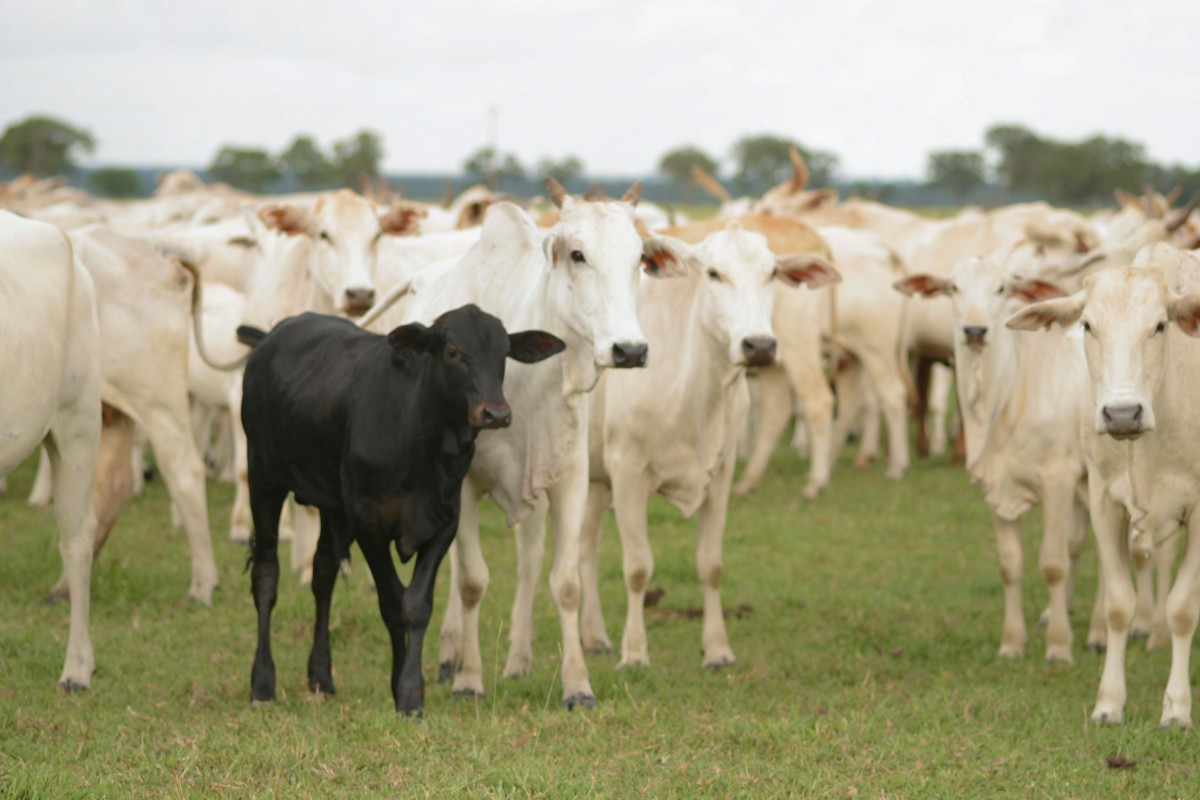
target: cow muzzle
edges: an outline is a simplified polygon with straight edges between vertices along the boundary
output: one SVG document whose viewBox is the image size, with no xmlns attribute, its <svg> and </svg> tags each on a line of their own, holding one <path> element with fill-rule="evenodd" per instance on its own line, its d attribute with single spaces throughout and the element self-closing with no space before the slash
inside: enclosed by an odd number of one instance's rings
<svg viewBox="0 0 1200 800">
<path fill-rule="evenodd" d="M 376 291 L 372 288 L 347 288 L 344 293 L 344 307 L 349 316 L 361 316 L 371 308 L 375 301 Z"/>
<path fill-rule="evenodd" d="M 760 336 L 743 338 L 741 345 L 744 364 L 749 367 L 762 367 L 769 366 L 774 363 L 777 351 L 777 342 L 774 337 Z"/>
<path fill-rule="evenodd" d="M 474 427 L 489 429 L 508 428 L 512 421 L 512 412 L 510 406 L 506 403 L 481 403 L 474 408 L 469 415 L 468 423 Z"/>
<path fill-rule="evenodd" d="M 980 346 L 986 343 L 986 335 L 988 328 L 985 326 L 966 326 L 962 329 L 967 345 Z"/>
<path fill-rule="evenodd" d="M 1102 432 L 1120 440 L 1135 439 L 1147 431 L 1153 429 L 1153 423 L 1146 419 L 1145 408 L 1140 402 L 1120 405 L 1106 405 L 1101 408 L 1100 413 L 1103 428 Z"/>
<path fill-rule="evenodd" d="M 612 347 L 613 366 L 617 368 L 634 368 L 643 367 L 646 363 L 648 352 L 648 344 L 644 342 L 617 342 Z"/>
</svg>

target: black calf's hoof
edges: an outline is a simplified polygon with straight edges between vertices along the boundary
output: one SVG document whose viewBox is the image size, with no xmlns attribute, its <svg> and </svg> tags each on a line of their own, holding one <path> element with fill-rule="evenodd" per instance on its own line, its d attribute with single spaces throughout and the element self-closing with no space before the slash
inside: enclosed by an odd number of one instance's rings
<svg viewBox="0 0 1200 800">
<path fill-rule="evenodd" d="M 312 693 L 318 695 L 324 695 L 333 696 L 337 693 L 331 681 L 318 681 L 310 682 L 309 688 Z"/>
<path fill-rule="evenodd" d="M 271 699 L 263 700 L 252 698 L 251 703 L 252 709 L 259 710 L 270 708 L 273 702 Z"/>
<path fill-rule="evenodd" d="M 439 667 L 439 674 L 438 681 L 441 683 L 452 681 L 456 673 L 455 665 L 451 662 L 442 662 Z"/>
<path fill-rule="evenodd" d="M 417 708 L 413 709 L 397 709 L 397 712 L 411 720 L 418 723 L 422 721 L 424 715 L 423 708 Z"/>
<path fill-rule="evenodd" d="M 596 700 L 594 696 L 586 693 L 581 692 L 565 699 L 563 703 L 568 711 L 572 711 L 577 705 L 587 710 L 593 710 L 596 706 Z"/>
</svg>

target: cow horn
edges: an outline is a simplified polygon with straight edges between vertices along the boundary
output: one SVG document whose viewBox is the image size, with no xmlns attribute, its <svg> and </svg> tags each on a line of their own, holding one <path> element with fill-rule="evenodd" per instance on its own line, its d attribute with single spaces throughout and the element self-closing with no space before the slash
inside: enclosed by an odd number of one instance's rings
<svg viewBox="0 0 1200 800">
<path fill-rule="evenodd" d="M 1174 204 L 1180 197 L 1183 189 L 1182 185 L 1177 184 L 1163 197 L 1168 207 Z"/>
<path fill-rule="evenodd" d="M 561 183 L 551 176 L 547 176 L 545 180 L 545 185 L 549 196 L 554 205 L 561 210 L 568 195 Z"/>
<path fill-rule="evenodd" d="M 694 183 L 703 189 L 715 198 L 724 202 L 732 202 L 732 197 L 723 185 L 713 176 L 697 165 L 692 165 L 691 170 L 691 175 Z"/>
<path fill-rule="evenodd" d="M 638 181 L 629 188 L 622 197 L 622 201 L 630 204 L 636 206 L 641 197 L 643 185 L 641 181 Z"/>
<path fill-rule="evenodd" d="M 789 157 L 794 169 L 794 173 L 792 181 L 793 190 L 798 192 L 805 190 L 810 178 L 810 173 L 806 163 L 799 151 L 795 146 L 789 146 Z"/>
<path fill-rule="evenodd" d="M 1187 220 L 1190 215 L 1200 203 L 1200 192 L 1197 192 L 1192 198 L 1187 205 L 1175 214 L 1172 217 L 1166 224 L 1166 229 L 1167 233 L 1172 233 L 1179 229 Z"/>
</svg>

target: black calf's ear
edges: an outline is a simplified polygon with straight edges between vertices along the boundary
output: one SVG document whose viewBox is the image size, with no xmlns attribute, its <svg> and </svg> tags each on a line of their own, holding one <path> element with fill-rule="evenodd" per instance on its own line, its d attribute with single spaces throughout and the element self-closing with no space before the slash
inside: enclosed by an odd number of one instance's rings
<svg viewBox="0 0 1200 800">
<path fill-rule="evenodd" d="M 434 340 L 434 330 L 420 323 L 412 323 L 395 328 L 387 336 L 389 342 L 393 348 L 399 352 L 425 353 L 431 350 Z"/>
<path fill-rule="evenodd" d="M 521 363 L 536 363 L 563 351 L 566 346 L 562 340 L 552 334 L 538 330 L 531 330 L 509 334 L 509 357 Z"/>
</svg>

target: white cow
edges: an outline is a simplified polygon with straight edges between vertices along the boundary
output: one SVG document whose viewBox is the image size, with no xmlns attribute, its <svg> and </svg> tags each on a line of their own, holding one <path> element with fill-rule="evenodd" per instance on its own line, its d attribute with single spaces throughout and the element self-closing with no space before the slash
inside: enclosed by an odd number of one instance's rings
<svg viewBox="0 0 1200 800">
<path fill-rule="evenodd" d="M 1100 271 L 1086 280 L 1081 293 L 1033 305 L 1011 317 L 1009 327 L 1032 330 L 1081 322 L 1090 386 L 1083 399 L 1081 427 L 1088 467 L 1090 511 L 1099 551 L 1108 627 L 1105 662 L 1092 721 L 1099 724 L 1119 724 L 1123 719 L 1126 696 L 1124 663 L 1127 637 L 1136 605 L 1130 573 L 1130 553 L 1146 553 L 1179 536 L 1183 524 L 1194 546 L 1200 536 L 1200 406 L 1193 391 L 1200 378 L 1200 345 L 1184 337 L 1200 337 L 1200 258 L 1162 243 L 1142 251 L 1133 265 Z M 1166 602 L 1166 615 L 1172 638 L 1172 665 L 1163 701 L 1160 725 L 1187 728 L 1191 725 L 1190 648 L 1200 609 L 1200 547 L 1189 546 Z"/>
<path fill-rule="evenodd" d="M 1072 663 L 1072 637 L 1068 614 L 1076 563 L 1086 538 L 1087 473 L 1079 429 L 1079 402 L 1087 383 L 1081 338 L 1073 331 L 1035 338 L 1008 330 L 1003 323 L 1012 313 L 1030 302 L 1064 295 L 1061 289 L 1042 281 L 1012 277 L 1011 262 L 1024 263 L 1019 254 L 1028 244 L 1007 247 L 985 258 L 966 258 L 947 277 L 916 273 L 896 283 L 903 292 L 928 297 L 949 297 L 954 309 L 955 361 L 959 401 L 963 416 L 968 470 L 991 506 L 1005 600 L 1000 655 L 1009 659 L 1022 656 L 1027 642 L 1021 588 L 1024 564 L 1022 518 L 1033 506 L 1042 505 L 1043 535 L 1038 562 L 1049 591 L 1046 659 Z M 1093 612 L 1089 646 L 1100 647 L 1104 642 L 1101 604 Z"/>
<path fill-rule="evenodd" d="M 0 477 L 9 473 L 40 445 L 45 445 L 54 467 L 55 512 L 65 576 L 71 602 L 70 627 L 65 663 L 59 683 L 66 690 L 89 687 L 95 665 L 88 631 L 92 545 L 97 525 L 91 499 L 100 439 L 100 386 L 99 337 L 93 283 L 86 270 L 74 260 L 70 243 L 57 228 L 0 211 L 0 319 L 4 320 L 4 344 L 0 357 L 5 390 L 0 395 Z"/>
<path fill-rule="evenodd" d="M 646 506 L 652 494 L 661 493 L 688 518 L 698 512 L 697 568 L 704 593 L 703 665 L 714 670 L 736 662 L 725 629 L 720 593 L 723 536 L 739 438 L 746 422 L 749 400 L 745 369 L 766 366 L 774 360 L 777 344 L 771 322 L 777 280 L 794 287 L 805 284 L 812 290 L 841 280 L 830 263 L 815 254 L 774 256 L 763 235 L 748 232 L 736 221 L 690 248 L 696 265 L 683 280 L 641 282 L 638 315 L 652 352 L 646 370 L 605 374 L 594 396 L 589 433 L 591 483 L 582 543 L 583 607 L 582 623 L 584 647 L 593 652 L 611 650 L 599 603 L 597 548 L 603 516 L 614 506 L 621 537 L 628 602 L 620 667 L 649 665 L 649 655 L 643 617 L 644 595 L 654 566 L 647 534 Z"/>
<path fill-rule="evenodd" d="M 440 658 L 445 678 L 455 671 L 454 692 L 479 696 L 484 690 L 478 636 L 479 604 L 488 584 L 488 571 L 480 549 L 476 505 L 487 492 L 505 509 L 510 524 L 516 526 L 523 567 L 540 572 L 546 510 L 551 512 L 554 534 L 554 561 L 550 574 L 550 591 L 559 612 L 563 645 L 563 696 L 566 706 L 595 704 L 579 637 L 579 538 L 588 484 L 587 441 L 589 394 L 604 368 L 642 366 L 648 350 L 636 316 L 638 278 L 642 268 L 654 276 L 683 274 L 687 255 L 665 238 L 640 239 L 634 225 L 634 207 L 641 192 L 638 184 L 618 202 L 587 202 L 568 196 L 558 183 L 548 179 L 551 197 L 562 215 L 549 230 L 540 229 L 520 207 L 500 202 L 488 209 L 479 243 L 459 260 L 429 267 L 412 282 L 405 320 L 428 320 L 445 310 L 473 301 L 514 329 L 533 327 L 552 332 L 568 344 L 558 360 L 509 372 L 503 390 L 515 412 L 512 427 L 480 436 L 469 477 L 464 483 L 459 530 L 451 553 L 452 587 L 443 628 Z M 529 662 L 514 649 L 505 670 L 505 676 L 527 672 Z"/>
</svg>

